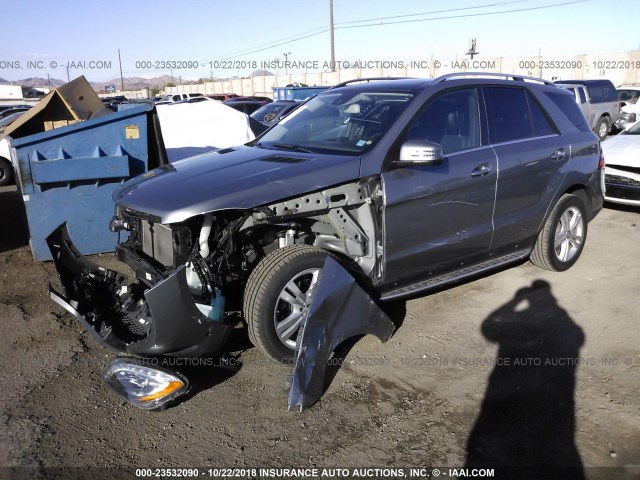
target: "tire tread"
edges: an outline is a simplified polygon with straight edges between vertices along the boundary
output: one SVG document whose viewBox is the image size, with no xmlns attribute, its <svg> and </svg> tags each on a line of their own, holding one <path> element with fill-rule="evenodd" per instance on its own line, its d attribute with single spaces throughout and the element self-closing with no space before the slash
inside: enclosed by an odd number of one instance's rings
<svg viewBox="0 0 640 480">
<path fill-rule="evenodd" d="M 260 306 L 265 302 L 269 287 L 279 269 L 307 255 L 314 253 L 333 256 L 323 249 L 306 245 L 294 245 L 288 247 L 280 248 L 263 258 L 251 274 L 247 282 L 243 302 L 243 314 L 248 326 L 248 332 L 250 341 L 265 354 L 272 356 L 261 332 L 258 320 Z"/>
<path fill-rule="evenodd" d="M 559 210 L 563 209 L 568 202 L 575 199 L 580 204 L 585 224 L 584 235 L 582 247 L 583 249 L 587 236 L 587 224 L 584 205 L 580 197 L 570 194 L 564 194 L 555 204 L 538 236 L 530 257 L 530 261 L 535 265 L 540 268 L 552 271 L 563 271 L 569 268 L 577 261 L 581 253 L 581 250 L 575 259 L 568 267 L 559 268 L 552 260 L 555 256 L 555 252 L 552 246 L 553 242 L 552 240 L 555 236 L 555 229 Z"/>
</svg>

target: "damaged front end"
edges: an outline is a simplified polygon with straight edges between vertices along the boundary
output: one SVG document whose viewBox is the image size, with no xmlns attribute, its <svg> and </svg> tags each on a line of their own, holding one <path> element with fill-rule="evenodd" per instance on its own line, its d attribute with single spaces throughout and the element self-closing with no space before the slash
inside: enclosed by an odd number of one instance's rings
<svg viewBox="0 0 640 480">
<path fill-rule="evenodd" d="M 317 295 L 310 295 L 309 313 L 301 322 L 304 332 L 292 329 L 291 340 L 285 343 L 296 364 L 289 407 L 307 408 L 321 396 L 325 369 L 328 358 L 337 345 L 350 336 L 372 333 L 385 342 L 393 330 L 393 325 L 358 284 L 375 285 L 382 277 L 380 234 L 381 189 L 377 179 L 367 179 L 309 193 L 277 202 L 244 208 L 225 209 L 206 213 L 185 212 L 174 216 L 145 213 L 119 201 L 109 229 L 126 237 L 116 245 L 116 257 L 135 272 L 135 281 L 129 283 L 124 275 L 98 265 L 81 255 L 72 242 L 65 224 L 58 227 L 47 239 L 63 290 L 61 294 L 50 286 L 51 298 L 76 317 L 87 331 L 102 345 L 117 352 L 143 358 L 141 364 L 132 359 L 120 358 L 105 371 L 105 380 L 115 391 L 140 408 L 154 408 L 188 391 L 188 382 L 176 372 L 162 371 L 143 361 L 145 357 L 204 357 L 220 354 L 239 317 L 233 313 L 242 312 L 248 325 L 256 325 L 260 318 L 247 316 L 247 305 L 256 305 L 256 298 L 245 295 L 250 283 L 256 284 L 258 265 L 274 267 L 273 259 L 285 248 L 312 248 L 324 250 L 350 269 L 350 273 L 333 260 L 327 262 L 320 274 L 321 281 Z M 273 329 L 282 305 L 275 300 L 275 306 L 254 308 L 254 312 L 273 312 L 274 317 L 265 324 Z"/>
<path fill-rule="evenodd" d="M 117 272 L 99 266 L 81 255 L 74 246 L 70 238 L 65 223 L 54 231 L 47 239 L 60 280 L 64 290 L 64 296 L 50 286 L 51 298 L 76 317 L 87 331 L 101 344 L 115 351 L 145 357 L 164 355 L 170 356 L 191 357 L 203 356 L 219 350 L 227 339 L 231 326 L 221 321 L 213 321 L 197 307 L 188 284 L 186 266 L 182 266 L 152 285 L 146 284 L 140 279 L 130 285 L 126 285 L 125 277 Z"/>
</svg>

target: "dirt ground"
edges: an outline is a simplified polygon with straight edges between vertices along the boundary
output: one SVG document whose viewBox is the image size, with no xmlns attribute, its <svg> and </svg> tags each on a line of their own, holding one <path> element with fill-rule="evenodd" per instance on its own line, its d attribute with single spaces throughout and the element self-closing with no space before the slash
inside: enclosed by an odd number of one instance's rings
<svg viewBox="0 0 640 480">
<path fill-rule="evenodd" d="M 372 467 L 555 466 L 577 466 L 586 478 L 640 478 L 640 330 L 637 325 L 640 300 L 640 211 L 607 206 L 589 226 L 587 245 L 579 262 L 566 273 L 550 273 L 525 263 L 453 288 L 391 305 L 388 310 L 399 328 L 386 345 L 368 336 L 341 349 L 325 395 L 315 406 L 303 412 L 287 411 L 287 395 L 283 385 L 290 368 L 264 360 L 238 328 L 229 349 L 241 358 L 242 366 L 234 370 L 209 367 L 192 368 L 190 374 L 196 388 L 185 402 L 162 412 L 144 412 L 122 401 L 102 384 L 101 371 L 112 354 L 95 343 L 73 318 L 47 298 L 47 284 L 58 282 L 52 264 L 33 262 L 27 235 L 18 213 L 21 200 L 13 189 L 0 190 L 0 211 L 4 220 L 0 232 L 0 399 L 0 467 L 44 467 L 188 467 Z M 15 476 L 22 469 L 0 469 L 0 478 Z M 116 266 L 110 255 L 101 255 L 98 261 Z"/>
</svg>

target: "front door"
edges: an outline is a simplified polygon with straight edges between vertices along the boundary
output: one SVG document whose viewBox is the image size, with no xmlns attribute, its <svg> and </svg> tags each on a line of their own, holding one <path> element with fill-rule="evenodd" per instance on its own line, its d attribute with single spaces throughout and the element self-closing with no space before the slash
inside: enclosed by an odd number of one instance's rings
<svg viewBox="0 0 640 480">
<path fill-rule="evenodd" d="M 441 272 L 451 270 L 488 256 L 493 231 L 492 218 L 496 192 L 497 166 L 496 154 L 489 146 L 483 146 L 478 90 L 472 87 L 444 92 L 429 100 L 421 112 L 412 123 L 402 141 L 421 139 L 437 143 L 442 146 L 444 157 L 442 164 L 436 166 L 414 165 L 400 167 L 392 165 L 382 174 L 385 201 L 384 216 L 384 256 L 385 260 L 384 283 L 389 287 L 411 283 Z"/>
</svg>

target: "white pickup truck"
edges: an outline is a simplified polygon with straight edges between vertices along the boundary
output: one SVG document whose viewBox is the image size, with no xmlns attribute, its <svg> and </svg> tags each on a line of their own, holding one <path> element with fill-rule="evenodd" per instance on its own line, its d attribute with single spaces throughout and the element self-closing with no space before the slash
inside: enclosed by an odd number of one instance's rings
<svg viewBox="0 0 640 480">
<path fill-rule="evenodd" d="M 612 127 L 620 116 L 620 106 L 618 101 L 616 89 L 611 81 L 607 80 L 563 80 L 554 82 L 557 85 L 574 93 L 577 102 L 589 123 L 592 129 L 598 136 L 603 141 L 609 133 Z"/>
</svg>

